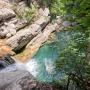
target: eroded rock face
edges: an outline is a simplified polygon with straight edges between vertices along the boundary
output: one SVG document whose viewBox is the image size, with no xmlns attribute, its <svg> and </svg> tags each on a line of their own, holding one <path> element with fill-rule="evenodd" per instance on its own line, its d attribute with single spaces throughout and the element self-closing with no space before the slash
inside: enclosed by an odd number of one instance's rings
<svg viewBox="0 0 90 90">
<path fill-rule="evenodd" d="M 16 17 L 16 14 L 13 9 L 13 4 L 9 3 L 9 0 L 0 0 L 0 38 L 8 38 L 16 34 L 16 32 L 20 29 L 21 29 L 27 25 L 27 21 Z M 11 0 L 14 1 L 19 1 L 17 0 Z"/>
<path fill-rule="evenodd" d="M 40 30 L 44 30 L 43 29 L 48 23 L 50 19 L 48 16 L 46 20 L 46 17 L 41 17 L 40 19 L 35 22 L 35 24 L 29 25 L 31 26 L 27 28 L 20 31 L 16 33 L 17 34 L 11 37 L 11 38 L 7 40 L 7 44 L 12 47 L 15 51 L 20 49 L 24 46 L 33 38 L 38 34 L 40 34 L 38 33 L 42 31 Z"/>
<path fill-rule="evenodd" d="M 11 8 L 11 6 L 8 2 L 0 0 L 0 23 L 2 26 L 0 26 L 0 38 L 5 36 L 8 32 L 7 25 L 3 25 L 6 20 L 7 22 L 7 20 L 16 16 L 14 12 Z M 3 24 L 1 24 L 1 23 L 2 23 Z M 9 27 L 9 29 L 10 29 L 10 28 Z"/>
<path fill-rule="evenodd" d="M 0 73 L 0 90 L 61 90 L 59 89 L 55 89 L 52 85 L 43 83 L 41 83 L 35 80 L 35 79 L 29 72 L 25 71 L 18 71 L 20 70 L 12 72 L 4 73 Z"/>
<path fill-rule="evenodd" d="M 55 31 L 59 28 L 59 31 L 61 26 L 62 21 L 59 17 L 56 21 L 56 23 L 52 24 L 48 24 L 43 31 L 38 33 L 26 46 L 26 47 L 23 52 L 17 55 L 14 56 L 17 58 L 19 58 L 20 61 L 24 63 L 31 59 L 37 52 L 42 45 L 48 40 L 51 33 Z M 41 22 L 36 22 L 39 23 Z"/>
<path fill-rule="evenodd" d="M 6 38 L 4 37 L 8 38 L 16 34 L 17 31 L 21 29 L 27 25 L 27 21 L 22 19 L 23 20 L 20 19 L 14 18 L 9 21 L 5 22 L 4 22 L 0 29 L 0 38 Z"/>
<path fill-rule="evenodd" d="M 10 46 L 14 51 L 22 50 L 21 49 L 26 46 L 26 49 L 28 49 L 32 52 L 28 53 L 29 56 L 30 53 L 30 57 L 27 58 L 31 58 L 38 50 L 41 45 L 48 40 L 49 35 L 54 31 L 57 29 L 55 29 L 57 25 L 49 25 L 48 27 L 48 25 L 50 22 L 50 15 L 49 17 L 50 12 L 48 8 L 46 7 L 43 8 L 39 8 L 39 10 L 37 10 L 38 15 L 36 15 L 37 17 L 34 23 L 30 25 L 27 24 L 29 24 L 23 17 L 22 19 L 18 17 L 11 17 L 10 20 L 9 18 L 7 22 L 6 18 L 8 14 L 9 17 L 8 13 L 10 13 L 10 12 L 1 14 L 2 17 L 6 17 L 4 19 L 6 20 L 0 22 L 4 22 L 3 23 L 0 28 L 0 38 L 2 38 L 6 39 L 7 46 Z M 17 11 L 18 13 L 15 12 L 15 10 L 12 10 L 15 9 L 14 6 L 13 9 L 10 7 L 6 6 L 5 6 L 0 9 L 5 9 L 3 8 L 7 9 L 8 12 L 9 10 L 10 9 L 13 13 L 13 15 L 16 14 L 18 15 L 19 12 L 21 15 L 21 12 L 25 12 L 24 9 L 27 8 L 26 3 L 25 5 L 25 0 L 24 1 L 19 3 L 15 6 Z M 5 55 L 9 53 L 9 51 L 8 51 L 4 51 L 8 49 L 10 49 L 6 47 L 6 49 L 5 48 L 5 47 L 1 48 L 2 50 L 3 48 Z M 11 0 L 7 0 L 7 2 L 5 1 L 3 1 L 12 5 L 14 4 L 8 2 L 11 2 Z M 19 0 L 12 0 L 12 2 L 16 2 Z M 27 52 L 29 51 L 25 50 L 26 56 L 27 54 Z M 25 58 L 26 61 L 27 57 L 27 56 L 23 58 Z M 39 2 L 37 1 L 35 0 L 35 2 Z M 4 55 L 2 52 L 2 56 Z M 31 1 L 34 2 L 33 0 Z"/>
<path fill-rule="evenodd" d="M 59 25 L 56 24 L 52 25 L 53 24 L 49 25 L 45 28 L 43 32 L 41 32 L 28 43 L 24 51 L 23 52 L 23 56 L 20 57 L 20 61 L 23 62 L 27 62 L 28 60 L 29 59 L 33 57 L 37 52 L 44 42 L 45 43 L 47 41 L 51 33 L 57 29 L 55 28 Z"/>
<path fill-rule="evenodd" d="M 11 3 L 17 3 L 21 1 L 24 1 L 22 0 L 7 0 Z"/>
<path fill-rule="evenodd" d="M 13 12 L 14 11 L 8 8 L 0 8 L 0 20 L 5 20 L 15 16 L 15 13 Z"/>
<path fill-rule="evenodd" d="M 1 58 L 7 55 L 7 54 L 11 54 L 11 55 L 15 54 L 12 50 L 12 48 L 7 45 L 6 45 L 5 41 L 0 40 L 0 58 Z"/>
<path fill-rule="evenodd" d="M 12 5 L 9 3 L 7 2 L 9 1 L 4 0 L 0 0 L 0 22 L 2 20 L 6 20 L 15 16 L 15 14 L 13 10 L 11 9 Z"/>
</svg>

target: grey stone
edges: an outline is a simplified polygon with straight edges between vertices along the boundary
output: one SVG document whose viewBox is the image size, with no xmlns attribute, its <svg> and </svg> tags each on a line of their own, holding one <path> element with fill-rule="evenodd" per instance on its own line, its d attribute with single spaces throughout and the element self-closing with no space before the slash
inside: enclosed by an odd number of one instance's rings
<svg viewBox="0 0 90 90">
<path fill-rule="evenodd" d="M 2 26 L 0 29 L 0 37 L 5 37 L 8 32 L 10 32 L 4 27 L 6 26 Z"/>
<path fill-rule="evenodd" d="M 41 7 L 39 10 L 39 14 L 42 16 L 47 16 L 51 13 L 50 12 L 48 8 L 46 8 L 43 10 Z"/>
<path fill-rule="evenodd" d="M 12 36 L 9 32 L 6 36 L 6 38 L 8 38 Z"/>
<path fill-rule="evenodd" d="M 61 24 L 65 27 L 69 27 L 71 24 L 71 22 L 69 21 L 65 21 Z"/>
<path fill-rule="evenodd" d="M 46 85 L 46 83 L 42 83 L 36 80 L 29 72 L 21 70 L 22 71 L 19 70 L 15 70 L 17 71 L 14 71 L 6 73 L 0 73 L 0 90 L 60 90 L 53 87 L 53 86 L 47 83 Z"/>
<path fill-rule="evenodd" d="M 37 36 L 35 35 L 40 34 L 38 33 L 42 31 L 40 30 L 44 30 L 43 29 L 48 23 L 50 19 L 48 16 L 46 20 L 46 17 L 41 17 L 40 19 L 35 22 L 36 23 L 29 26 L 29 27 L 20 31 L 16 33 L 17 34 L 11 37 L 11 38 L 7 40 L 7 44 L 11 46 L 15 51 L 20 49 L 24 46 L 33 38 L 35 37 L 33 36 Z"/>
<path fill-rule="evenodd" d="M 16 34 L 16 30 L 14 29 L 10 29 L 10 33 L 11 35 L 15 35 Z"/>
<path fill-rule="evenodd" d="M 15 14 L 13 10 L 9 8 L 0 8 L 0 18 L 3 20 L 9 19 L 10 18 L 15 17 Z"/>
</svg>

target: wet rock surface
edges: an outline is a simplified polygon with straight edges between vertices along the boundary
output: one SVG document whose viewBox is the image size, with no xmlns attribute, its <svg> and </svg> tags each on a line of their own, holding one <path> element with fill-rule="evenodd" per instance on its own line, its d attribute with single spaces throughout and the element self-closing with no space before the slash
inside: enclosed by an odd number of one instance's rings
<svg viewBox="0 0 90 90">
<path fill-rule="evenodd" d="M 2 70 L 10 65 L 15 63 L 15 60 L 10 57 L 12 56 L 9 55 L 5 55 L 7 56 L 2 56 L 4 57 L 0 58 L 0 72 L 1 74 L 1 70 Z M 6 71 L 7 71 L 7 70 L 6 69 Z"/>
<path fill-rule="evenodd" d="M 34 77 L 28 72 L 26 71 L 22 71 L 18 70 L 16 71 L 5 73 L 0 73 L 0 90 L 61 90 L 59 89 L 55 89 L 52 85 L 43 83 L 36 81 Z"/>
</svg>

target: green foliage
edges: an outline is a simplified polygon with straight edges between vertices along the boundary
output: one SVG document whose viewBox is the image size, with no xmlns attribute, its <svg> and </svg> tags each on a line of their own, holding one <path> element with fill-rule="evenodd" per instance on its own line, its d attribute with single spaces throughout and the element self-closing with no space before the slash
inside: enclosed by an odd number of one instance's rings
<svg viewBox="0 0 90 90">
<path fill-rule="evenodd" d="M 64 15 L 66 12 L 64 3 L 62 3 L 62 0 L 52 0 L 50 10 L 52 15 Z"/>
<path fill-rule="evenodd" d="M 87 72 L 90 70 L 90 66 L 89 66 L 87 61 L 86 58 L 87 52 L 86 54 L 87 47 L 86 49 L 87 45 L 87 39 L 85 34 L 80 32 L 79 32 L 75 34 L 73 34 L 73 37 L 68 46 L 69 47 L 67 47 L 61 51 L 60 51 L 59 58 L 56 62 L 56 70 L 59 71 L 63 71 L 66 75 L 70 76 L 70 80 L 71 80 L 77 84 L 77 86 L 81 88 L 81 90 L 85 89 L 86 88 L 85 84 L 86 86 L 87 79 L 86 79 L 88 74 L 89 76 L 90 74 L 90 72 Z M 60 45 L 59 43 L 61 42 L 58 42 L 58 48 L 60 49 Z M 73 79 L 72 76 L 72 75 L 74 75 Z M 85 83 L 84 81 L 85 79 Z M 75 79 L 76 78 L 78 79 Z"/>
<path fill-rule="evenodd" d="M 61 52 L 60 50 L 60 56 L 56 63 L 57 69 L 58 71 L 62 71 L 68 75 L 69 79 L 76 83 L 76 85 L 80 86 L 81 90 L 85 89 L 87 85 L 86 82 L 88 82 L 87 78 L 89 78 L 86 76 L 90 76 L 90 66 L 88 65 L 87 56 L 87 50 L 88 44 L 90 41 L 90 0 L 42 0 L 43 3 L 49 7 L 51 14 L 51 16 L 56 16 L 54 17 L 61 15 L 59 16 L 63 16 L 64 20 L 70 21 L 71 23 L 74 22 L 77 24 L 75 25 L 73 25 L 69 28 L 72 30 L 78 31 L 79 33 L 73 35 L 73 38 L 67 48 L 66 48 Z M 60 48 L 59 44 L 58 47 L 59 48 Z"/>
<path fill-rule="evenodd" d="M 20 8 L 19 6 L 15 5 L 13 8 L 16 14 L 17 14 L 17 18 L 18 16 L 19 18 L 27 20 L 29 22 L 31 22 L 36 15 L 37 8 L 33 5 L 30 6 L 32 7 L 28 7 L 22 8 L 24 7 Z"/>
<path fill-rule="evenodd" d="M 26 9 L 23 15 L 23 19 L 24 18 L 29 22 L 35 17 L 36 9 L 34 5 L 32 5 L 31 8 Z"/>
<path fill-rule="evenodd" d="M 81 90 L 85 89 L 87 85 L 86 86 L 86 82 L 88 82 L 87 78 L 89 78 L 86 76 L 90 76 L 90 65 L 88 65 L 88 62 L 86 56 L 87 58 L 87 50 L 88 44 L 90 41 L 90 1 L 88 0 L 52 0 L 51 7 L 50 6 L 51 14 L 57 16 L 57 15 L 61 15 L 66 19 L 64 20 L 68 20 L 72 22 L 76 22 L 78 24 L 75 26 L 71 26 L 71 29 L 74 30 L 81 32 L 76 35 L 74 35 L 72 40 L 68 47 L 66 48 L 61 52 L 60 51 L 60 56 L 56 63 L 57 68 L 59 71 L 63 71 L 69 76 L 70 76 L 71 80 L 75 82 L 75 83 L 81 87 L 82 87 Z M 58 47 L 60 48 L 59 44 Z M 73 74 L 73 79 L 72 77 Z"/>
<path fill-rule="evenodd" d="M 71 26 L 71 29 L 74 30 L 79 31 L 79 33 L 73 35 L 73 38 L 67 48 L 66 48 L 61 52 L 60 53 L 59 59 L 57 60 L 56 65 L 58 71 L 62 71 L 67 74 L 69 79 L 76 83 L 80 88 L 81 86 L 81 90 L 85 89 L 87 85 L 86 83 L 89 81 L 87 79 L 90 75 L 90 66 L 88 64 L 87 57 L 86 59 L 87 55 L 87 46 L 89 41 L 90 43 L 90 0 L 38 0 L 40 1 L 42 6 L 48 6 L 50 10 L 52 16 L 56 16 L 54 17 L 61 15 L 59 16 L 63 16 L 64 20 L 66 20 L 71 22 L 75 22 L 78 24 L 74 26 Z M 26 11 L 20 16 L 23 18 L 28 19 L 26 20 L 31 21 L 34 16 L 35 16 L 35 12 L 36 8 L 34 6 L 30 6 L 32 7 L 24 10 Z M 58 47 L 59 48 L 60 48 L 59 44 Z"/>
</svg>

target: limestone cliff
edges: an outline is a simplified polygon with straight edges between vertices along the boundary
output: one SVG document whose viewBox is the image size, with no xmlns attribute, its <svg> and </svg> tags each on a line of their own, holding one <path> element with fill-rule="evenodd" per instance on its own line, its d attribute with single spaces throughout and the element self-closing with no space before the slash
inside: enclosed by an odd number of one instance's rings
<svg viewBox="0 0 90 90">
<path fill-rule="evenodd" d="M 23 61 L 24 60 L 24 62 L 27 62 L 27 59 L 32 58 L 38 50 L 42 45 L 44 43 L 47 41 L 51 33 L 55 31 L 58 26 L 60 26 L 61 20 L 62 19 L 57 19 L 60 21 L 58 22 L 57 20 L 55 24 L 50 23 L 50 15 L 49 17 L 50 12 L 48 8 L 47 7 L 41 8 L 37 8 L 37 13 L 34 13 L 36 11 L 34 10 L 33 12 L 32 8 L 28 8 L 26 4 L 26 1 L 24 0 L 20 0 L 19 2 L 16 0 L 14 0 L 13 4 L 10 0 L 1 0 L 0 3 L 0 36 L 1 40 L 0 41 L 2 41 L 2 46 L 0 48 L 0 56 L 4 56 L 8 54 L 13 54 L 10 52 L 14 52 L 13 51 L 17 53 L 18 51 L 19 53 L 21 49 L 23 52 L 24 53 L 22 58 L 17 57 L 17 60 Z M 34 22 L 30 23 L 27 21 L 29 20 L 22 16 L 24 13 L 25 15 L 27 11 L 29 15 L 30 14 L 29 10 L 32 10 L 32 13 L 33 13 L 35 17 L 36 18 L 32 18 L 35 20 L 31 20 Z M 19 55 L 15 55 L 14 59 L 17 56 Z M 21 16 L 20 18 L 18 15 L 22 15 Z M 30 19 L 30 16 L 29 17 Z M 23 57 L 23 60 L 22 59 Z"/>
</svg>

